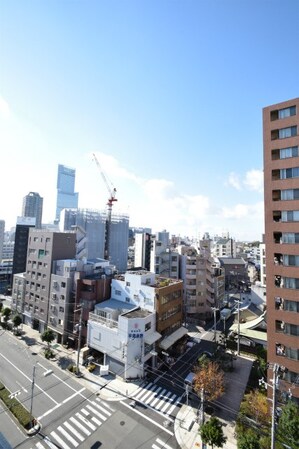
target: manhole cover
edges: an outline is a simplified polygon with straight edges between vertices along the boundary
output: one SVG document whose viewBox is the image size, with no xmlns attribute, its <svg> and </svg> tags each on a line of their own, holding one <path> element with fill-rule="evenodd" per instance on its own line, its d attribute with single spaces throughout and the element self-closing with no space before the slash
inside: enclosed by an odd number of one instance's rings
<svg viewBox="0 0 299 449">
<path fill-rule="evenodd" d="M 125 421 L 120 421 L 120 425 L 122 426 L 125 425 Z"/>
</svg>

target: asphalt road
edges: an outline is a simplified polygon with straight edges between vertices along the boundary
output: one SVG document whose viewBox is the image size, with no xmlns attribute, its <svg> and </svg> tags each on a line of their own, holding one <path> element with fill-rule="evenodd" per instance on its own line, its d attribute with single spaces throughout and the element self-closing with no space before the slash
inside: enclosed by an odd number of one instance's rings
<svg viewBox="0 0 299 449">
<path fill-rule="evenodd" d="M 0 409 L 0 430 L 14 448 L 34 449 L 53 448 L 72 449 L 77 447 L 94 449 L 98 447 L 110 449 L 118 448 L 143 449 L 177 449 L 177 445 L 174 435 L 173 429 L 165 427 L 161 415 L 143 406 L 131 407 L 128 400 L 122 402 L 112 401 L 104 401 L 93 392 L 78 382 L 72 375 L 49 362 L 9 332 L 2 331 L 0 335 L 0 378 L 11 392 L 17 393 L 17 398 L 29 411 L 32 404 L 33 415 L 37 417 L 42 426 L 40 434 L 29 438 L 4 408 Z"/>
</svg>

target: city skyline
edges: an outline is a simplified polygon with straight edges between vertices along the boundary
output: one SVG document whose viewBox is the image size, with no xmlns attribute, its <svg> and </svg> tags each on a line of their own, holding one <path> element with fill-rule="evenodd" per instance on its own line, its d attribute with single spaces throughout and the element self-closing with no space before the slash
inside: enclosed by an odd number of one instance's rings
<svg viewBox="0 0 299 449">
<path fill-rule="evenodd" d="M 21 215 L 23 197 L 29 191 L 37 192 L 44 198 L 43 223 L 55 220 L 57 165 L 62 164 L 76 169 L 75 191 L 79 193 L 79 207 L 104 210 L 109 195 L 98 169 L 92 160 L 92 153 L 96 154 L 105 173 L 117 190 L 114 212 L 129 213 L 131 226 L 150 227 L 153 232 L 165 229 L 172 234 L 195 236 L 208 232 L 213 235 L 228 231 L 232 237 L 241 240 L 261 240 L 264 232 L 262 138 L 262 107 L 298 97 L 296 49 L 298 30 L 296 23 L 299 11 L 298 1 L 229 1 L 203 2 L 115 2 L 114 7 L 108 2 L 0 2 L 0 24 L 2 31 L 0 57 L 3 62 L 0 77 L 0 146 L 2 150 L 2 182 L 8 193 L 1 196 L 0 216 L 6 223 L 6 230 L 15 225 L 17 216 Z M 278 64 L 280 54 L 284 56 L 283 71 Z M 279 32 L 273 34 L 273 23 L 279 24 Z"/>
</svg>

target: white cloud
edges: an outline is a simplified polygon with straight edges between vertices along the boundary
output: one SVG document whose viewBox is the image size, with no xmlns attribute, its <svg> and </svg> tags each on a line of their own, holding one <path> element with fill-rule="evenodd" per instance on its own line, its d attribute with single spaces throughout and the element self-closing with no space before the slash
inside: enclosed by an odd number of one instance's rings
<svg viewBox="0 0 299 449">
<path fill-rule="evenodd" d="M 257 191 L 261 193 L 263 192 L 263 179 L 264 181 L 263 175 L 263 171 L 261 170 L 253 169 L 249 171 L 247 171 L 245 177 L 244 184 L 248 189 L 253 191 Z"/>
<path fill-rule="evenodd" d="M 232 171 L 229 175 L 227 183 L 231 186 L 237 190 L 241 190 L 241 183 L 239 179 L 239 175 L 238 175 Z"/>
</svg>

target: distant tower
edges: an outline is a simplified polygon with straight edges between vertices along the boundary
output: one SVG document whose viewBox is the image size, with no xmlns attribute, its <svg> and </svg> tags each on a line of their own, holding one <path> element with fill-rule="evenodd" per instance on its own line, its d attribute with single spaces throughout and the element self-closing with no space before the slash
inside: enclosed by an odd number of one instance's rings
<svg viewBox="0 0 299 449">
<path fill-rule="evenodd" d="M 59 164 L 58 166 L 57 189 L 57 196 L 56 209 L 55 222 L 59 224 L 60 216 L 60 212 L 65 208 L 78 208 L 78 193 L 75 193 L 75 176 L 76 172 L 75 169 L 70 168 L 66 166 Z"/>
<path fill-rule="evenodd" d="M 36 219 L 36 228 L 41 229 L 42 219 L 43 203 L 43 199 L 38 193 L 34 192 L 28 192 L 30 193 L 23 198 L 22 216 L 25 217 L 32 217 Z"/>
<path fill-rule="evenodd" d="M 3 257 L 3 252 L 4 236 L 5 226 L 5 222 L 4 220 L 0 220 L 0 263 Z"/>
</svg>

